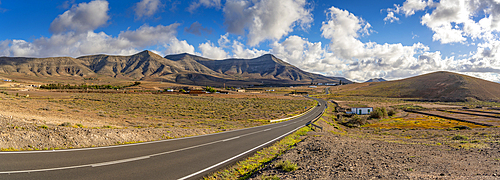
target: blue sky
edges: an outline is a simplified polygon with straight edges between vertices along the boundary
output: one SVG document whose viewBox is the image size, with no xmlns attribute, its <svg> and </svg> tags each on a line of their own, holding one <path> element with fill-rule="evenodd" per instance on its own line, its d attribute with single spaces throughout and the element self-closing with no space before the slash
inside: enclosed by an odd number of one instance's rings
<svg viewBox="0 0 500 180">
<path fill-rule="evenodd" d="M 498 35 L 500 15 L 500 3 L 493 0 L 442 0 L 437 2 L 424 0 L 388 1 L 353 0 L 349 1 L 305 0 L 140 0 L 107 1 L 103 0 L 85 1 L 74 0 L 60 1 L 0 0 L 0 7 L 0 56 L 20 57 L 79 56 L 91 54 L 106 54 L 129 55 L 147 49 L 162 55 L 186 52 L 214 59 L 237 58 L 251 58 L 270 53 L 304 70 L 331 76 L 342 76 L 355 81 L 362 81 L 372 78 L 398 79 L 441 70 L 457 72 L 493 81 L 500 82 L 500 42 Z"/>
</svg>

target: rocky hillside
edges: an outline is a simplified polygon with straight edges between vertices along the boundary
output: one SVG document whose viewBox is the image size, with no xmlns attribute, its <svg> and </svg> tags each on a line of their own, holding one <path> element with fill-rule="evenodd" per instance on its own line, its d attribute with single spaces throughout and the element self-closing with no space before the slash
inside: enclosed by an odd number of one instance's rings
<svg viewBox="0 0 500 180">
<path fill-rule="evenodd" d="M 350 82 L 344 78 L 334 77 L 328 77 L 321 75 L 306 72 L 269 54 L 253 59 L 237 59 L 213 60 L 188 54 L 179 54 L 162 57 L 148 50 L 129 56 L 97 55 L 92 55 L 75 58 L 67 57 L 41 58 L 0 57 L 0 74 L 7 75 L 15 73 L 29 76 L 46 77 L 56 76 L 61 77 L 68 76 L 79 76 L 83 77 L 104 76 L 120 79 L 151 80 L 186 84 L 213 85 L 224 83 L 235 84 L 307 84 L 321 82 Z"/>
</svg>

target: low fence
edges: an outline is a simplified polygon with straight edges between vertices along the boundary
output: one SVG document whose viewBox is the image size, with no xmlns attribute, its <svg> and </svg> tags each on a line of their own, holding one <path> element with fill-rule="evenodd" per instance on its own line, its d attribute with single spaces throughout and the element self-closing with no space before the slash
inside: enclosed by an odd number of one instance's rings
<svg viewBox="0 0 500 180">
<path fill-rule="evenodd" d="M 311 128 L 317 128 L 321 129 L 322 132 L 323 130 L 323 128 L 321 126 L 314 124 L 318 119 L 319 121 L 319 117 L 320 119 L 324 113 L 326 109 L 326 106 L 324 110 L 323 108 L 323 111 L 315 118 L 306 124 L 306 126 L 310 126 L 309 125 L 313 127 Z"/>
</svg>

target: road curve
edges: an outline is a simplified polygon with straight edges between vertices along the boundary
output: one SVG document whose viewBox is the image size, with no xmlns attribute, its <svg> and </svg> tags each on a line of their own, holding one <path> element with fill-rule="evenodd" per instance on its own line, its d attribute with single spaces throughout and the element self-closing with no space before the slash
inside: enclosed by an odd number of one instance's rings
<svg viewBox="0 0 500 180">
<path fill-rule="evenodd" d="M 322 113 L 325 108 L 326 102 L 320 99 L 312 98 L 320 102 L 320 106 L 316 107 L 308 113 L 295 119 L 279 123 L 225 132 L 206 135 L 134 144 L 103 147 L 47 151 L 34 151 L 0 152 L 0 179 L 131 179 L 198 179 L 207 174 L 237 161 L 299 129 Z"/>
</svg>

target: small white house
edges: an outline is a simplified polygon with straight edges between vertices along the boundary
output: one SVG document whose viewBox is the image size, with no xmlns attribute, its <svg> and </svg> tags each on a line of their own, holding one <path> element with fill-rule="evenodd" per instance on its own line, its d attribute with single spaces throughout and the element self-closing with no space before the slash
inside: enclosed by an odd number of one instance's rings
<svg viewBox="0 0 500 180">
<path fill-rule="evenodd" d="M 373 108 L 371 107 L 360 107 L 356 108 L 351 108 L 351 112 L 346 112 L 347 114 L 351 114 L 366 115 L 371 113 L 372 111 L 373 113 Z"/>
</svg>

